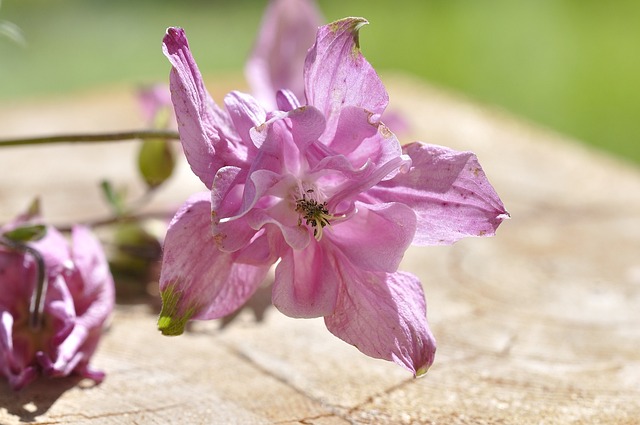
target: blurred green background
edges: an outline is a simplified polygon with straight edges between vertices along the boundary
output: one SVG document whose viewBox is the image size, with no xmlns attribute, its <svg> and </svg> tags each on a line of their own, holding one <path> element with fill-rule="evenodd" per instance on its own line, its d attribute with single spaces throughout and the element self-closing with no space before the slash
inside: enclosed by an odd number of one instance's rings
<svg viewBox="0 0 640 425">
<path fill-rule="evenodd" d="M 318 2 L 328 21 L 347 16 L 364 16 L 372 23 L 361 34 L 362 47 L 369 60 L 380 70 L 403 70 L 487 104 L 495 105 L 640 164 L 640 2 L 636 0 L 616 0 L 608 2 L 591 0 L 425 0 L 384 2 L 367 0 L 332 1 L 327 0 Z M 3 0 L 0 20 L 11 21 L 22 29 L 27 43 L 24 47 L 0 36 L 0 102 L 53 94 L 68 93 L 115 82 L 136 85 L 167 80 L 169 65 L 160 52 L 161 39 L 167 26 L 176 25 L 184 27 L 203 73 L 240 72 L 250 49 L 266 0 Z"/>
</svg>

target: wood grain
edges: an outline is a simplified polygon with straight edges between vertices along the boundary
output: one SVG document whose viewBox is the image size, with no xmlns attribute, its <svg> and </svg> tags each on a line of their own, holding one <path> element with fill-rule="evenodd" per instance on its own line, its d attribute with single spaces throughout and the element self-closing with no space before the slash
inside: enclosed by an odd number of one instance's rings
<svg viewBox="0 0 640 425">
<path fill-rule="evenodd" d="M 414 380 L 398 366 L 367 358 L 329 334 L 321 320 L 289 320 L 271 307 L 260 324 L 246 311 L 223 329 L 218 322 L 196 323 L 188 334 L 174 338 L 162 337 L 155 329 L 155 308 L 145 305 L 119 305 L 93 363 L 109 373 L 103 385 L 91 387 L 73 378 L 40 381 L 17 394 L 0 381 L 0 423 L 93 424 L 405 424 L 640 424 L 640 170 L 622 162 L 589 150 L 571 140 L 403 76 L 385 76 L 394 109 L 409 119 L 412 133 L 402 141 L 421 140 L 475 152 L 512 215 L 493 239 L 466 240 L 449 247 L 411 248 L 401 267 L 421 277 L 428 299 L 428 315 L 439 344 L 436 362 L 425 378 Z M 106 146 L 3 149 L 0 153 L 0 221 L 6 221 L 23 208 L 35 192 L 43 195 L 46 215 L 54 222 L 86 219 L 105 213 L 95 187 L 98 180 L 107 176 L 124 185 L 135 181 L 134 142 Z M 70 131 L 123 130 L 141 127 L 132 96 L 119 89 L 51 101 L 0 106 L 0 137 Z M 183 162 L 176 177 L 150 208 L 174 208 L 200 186 Z M 226 81 L 215 80 L 211 86 L 219 100 Z"/>
</svg>

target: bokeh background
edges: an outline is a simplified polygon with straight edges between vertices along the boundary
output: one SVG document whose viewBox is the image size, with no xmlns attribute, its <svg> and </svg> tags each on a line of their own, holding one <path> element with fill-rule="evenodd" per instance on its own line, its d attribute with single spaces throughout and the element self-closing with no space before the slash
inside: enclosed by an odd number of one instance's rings
<svg viewBox="0 0 640 425">
<path fill-rule="evenodd" d="M 319 5 L 328 21 L 347 16 L 365 16 L 372 24 L 361 31 L 362 48 L 369 60 L 382 72 L 402 71 L 414 74 L 434 84 L 459 93 L 473 100 L 505 109 L 536 123 L 569 135 L 640 165 L 640 3 L 636 0 L 450 0 L 381 1 L 361 0 L 338 1 L 320 0 Z M 186 28 L 194 54 L 204 74 L 241 73 L 267 0 L 3 0 L 0 10 L 0 21 L 9 21 L 20 27 L 27 43 L 21 44 L 0 36 L 0 102 L 64 95 L 107 85 L 122 84 L 138 85 L 167 81 L 169 65 L 162 55 L 160 46 L 165 27 L 176 25 Z"/>
</svg>

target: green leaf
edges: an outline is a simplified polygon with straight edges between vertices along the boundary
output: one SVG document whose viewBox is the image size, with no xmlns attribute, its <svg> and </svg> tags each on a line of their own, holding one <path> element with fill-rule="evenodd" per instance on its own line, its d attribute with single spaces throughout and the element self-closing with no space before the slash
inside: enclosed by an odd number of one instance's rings
<svg viewBox="0 0 640 425">
<path fill-rule="evenodd" d="M 23 243 L 39 240 L 45 236 L 46 232 L 46 225 L 25 225 L 6 232 L 2 236 L 14 242 Z"/>
<path fill-rule="evenodd" d="M 165 140 L 147 140 L 142 143 L 138 157 L 138 168 L 146 184 L 151 188 L 156 188 L 167 180 L 172 174 L 175 167 L 175 158 L 169 141 Z"/>
</svg>

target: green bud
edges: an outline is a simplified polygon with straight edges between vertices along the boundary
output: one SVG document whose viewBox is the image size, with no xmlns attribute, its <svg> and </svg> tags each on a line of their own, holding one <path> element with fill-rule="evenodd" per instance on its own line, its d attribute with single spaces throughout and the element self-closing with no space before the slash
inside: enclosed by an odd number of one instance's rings
<svg viewBox="0 0 640 425">
<path fill-rule="evenodd" d="M 175 167 L 175 159 L 171 145 L 172 142 L 165 140 L 147 140 L 142 143 L 138 157 L 138 168 L 145 182 L 150 188 L 154 188 L 165 182 L 172 174 Z"/>
</svg>

